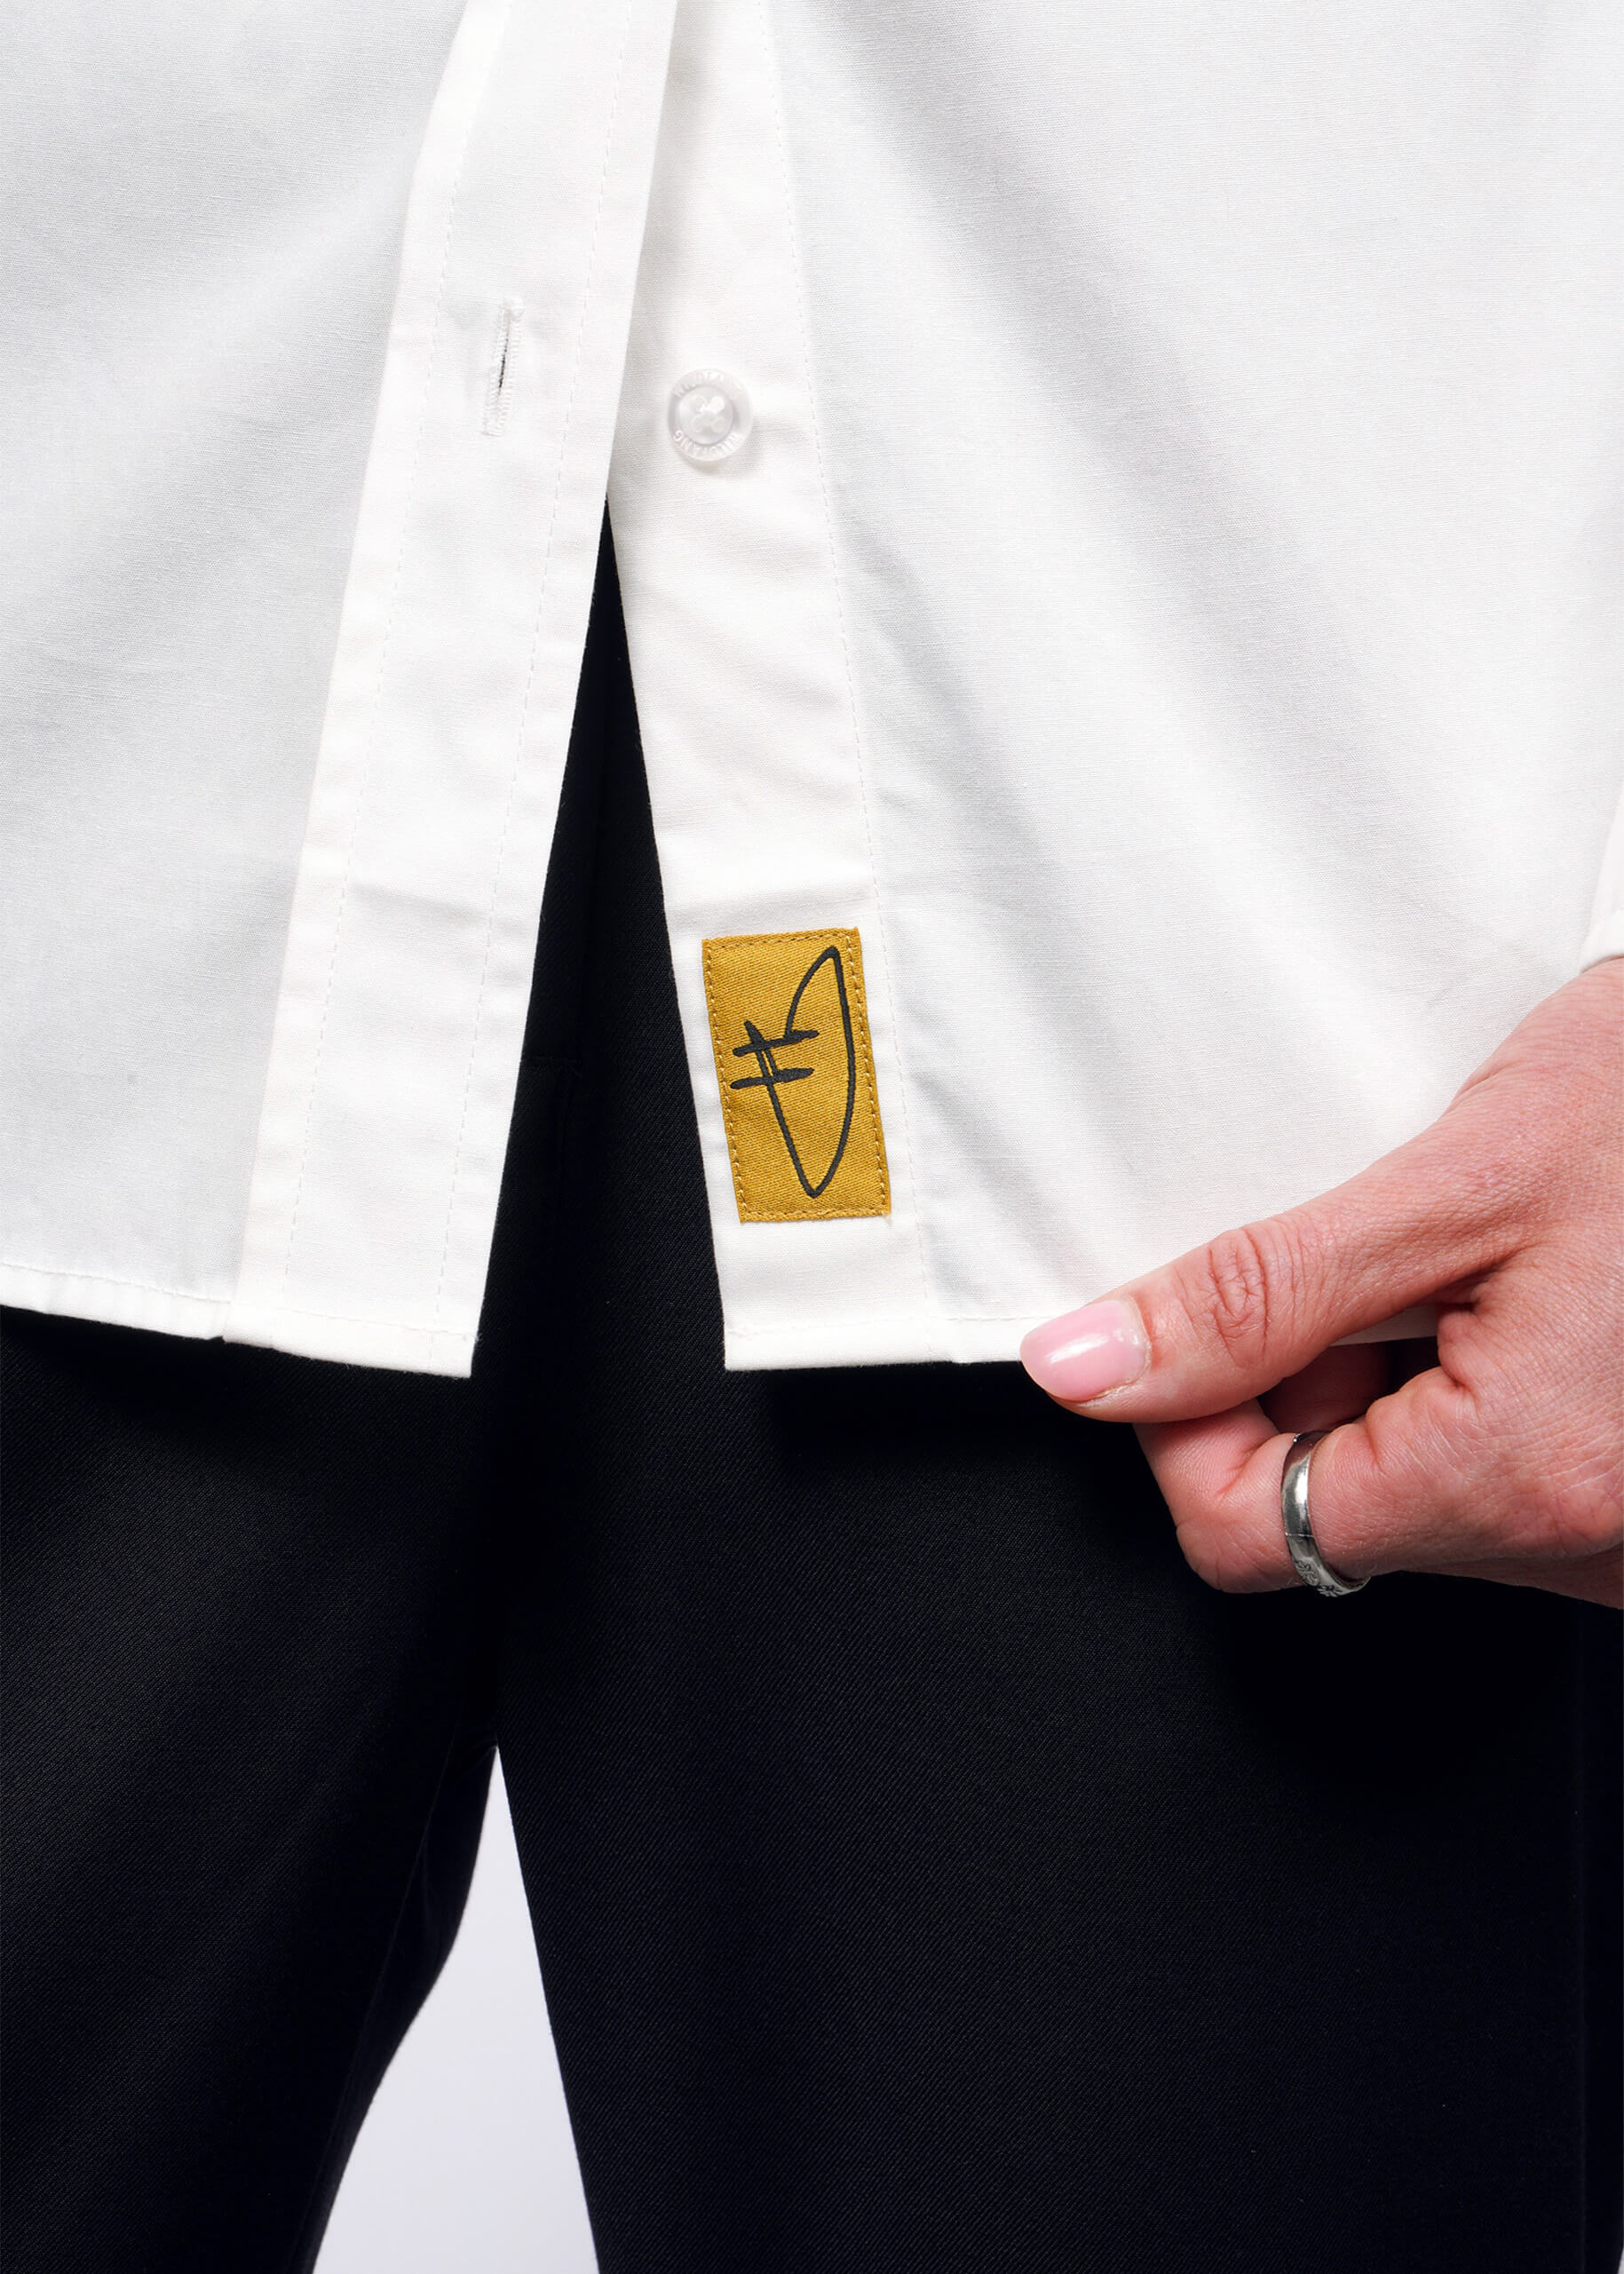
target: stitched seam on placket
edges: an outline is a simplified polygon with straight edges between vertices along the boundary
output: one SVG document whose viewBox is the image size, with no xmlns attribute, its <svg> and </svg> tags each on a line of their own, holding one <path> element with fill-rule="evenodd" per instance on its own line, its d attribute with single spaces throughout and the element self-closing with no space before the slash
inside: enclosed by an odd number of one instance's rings
<svg viewBox="0 0 1624 2274">
<path fill-rule="evenodd" d="M 361 773 L 350 820 L 321 1016 L 307 1086 L 297 1175 L 290 1208 L 276 1300 L 279 1305 L 285 1297 L 307 1168 L 311 1132 L 349 892 L 352 865 L 362 811 L 369 790 L 378 739 L 377 724 L 397 614 L 411 515 L 422 460 L 432 381 L 443 331 L 444 292 L 457 207 L 480 100 L 471 105 L 448 198 L 440 268 L 435 283 L 433 327 L 424 376 L 412 458 L 401 508 L 401 524 L 368 728 Z M 499 52 L 512 4 L 509 0 L 495 32 L 491 52 L 493 59 Z"/>
<path fill-rule="evenodd" d="M 923 1302 L 927 1319 L 939 1314 L 926 1265 L 919 1192 L 915 1176 L 889 933 L 885 915 L 867 783 L 865 751 L 855 686 L 818 408 L 804 280 L 776 57 L 765 0 L 757 0 L 757 19 L 764 51 L 780 169 L 809 416 L 848 698 L 860 797 L 878 931 L 884 958 L 884 990 L 897 1069 L 897 1092 L 913 1217 L 913 1237 Z"/>
<path fill-rule="evenodd" d="M 623 92 L 625 60 L 635 6 L 629 0 L 615 60 L 614 91 L 606 128 L 587 266 L 587 275 L 561 432 L 538 596 L 503 823 L 496 855 L 447 1206 L 446 1227 L 432 1314 L 433 1328 L 439 1330 L 452 1239 L 474 1071 L 477 1061 L 501 883 L 524 749 L 524 740 L 538 661 L 558 514 L 590 311 L 597 289 L 597 256 L 610 162 Z"/>
</svg>

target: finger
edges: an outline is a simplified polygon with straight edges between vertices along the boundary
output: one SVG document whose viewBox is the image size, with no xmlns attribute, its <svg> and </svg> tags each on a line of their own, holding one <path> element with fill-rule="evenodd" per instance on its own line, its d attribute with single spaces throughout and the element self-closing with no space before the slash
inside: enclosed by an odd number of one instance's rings
<svg viewBox="0 0 1624 2274">
<path fill-rule="evenodd" d="M 1310 1473 L 1311 1520 L 1320 1551 L 1334 1570 L 1352 1580 L 1398 1568 L 1438 1568 L 1467 1561 L 1477 1527 L 1471 1521 L 1479 1463 L 1470 1395 L 1436 1369 L 1377 1400 L 1362 1417 L 1336 1426 L 1315 1449 Z M 1280 1503 L 1281 1476 L 1295 1430 L 1277 1430 L 1259 1405 L 1250 1402 L 1220 1416 L 1141 1427 L 1138 1433 L 1173 1517 L 1184 1555 L 1200 1577 L 1228 1592 L 1290 1586 L 1295 1578 L 1285 1544 Z"/>
<path fill-rule="evenodd" d="M 1359 1416 L 1390 1387 L 1390 1344 L 1372 1343 L 1328 1349 L 1264 1397 L 1261 1402 L 1264 1414 L 1276 1430 L 1294 1434 L 1311 1430 L 1327 1430 Z"/>
<path fill-rule="evenodd" d="M 1548 1558 L 1518 1558 L 1488 1561 L 1470 1565 L 1438 1565 L 1443 1575 L 1477 1578 L 1502 1584 L 1536 1588 L 1573 1599 L 1594 1603 L 1612 1609 L 1624 1609 L 1624 1549 L 1611 1548 L 1570 1562 L 1554 1564 Z"/>
<path fill-rule="evenodd" d="M 1274 1475 L 1277 1516 L 1279 1474 L 1294 1433 L 1278 1431 L 1256 1402 L 1248 1402 L 1224 1414 L 1191 1422 L 1139 1425 L 1137 1431 L 1174 1522 L 1179 1545 L 1192 1570 L 1210 1586 L 1229 1592 L 1266 1591 L 1292 1586 L 1296 1578 L 1286 1548 L 1283 1524 L 1271 1530 L 1253 1519 L 1260 1478 Z"/>
<path fill-rule="evenodd" d="M 1505 1147 L 1485 1152 L 1474 1129 L 1478 1110 L 1470 1103 L 1351 1182 L 1297 1208 L 1228 1233 L 1103 1300 L 1037 1328 L 1022 1343 L 1021 1359 L 1041 1387 L 1070 1408 L 1115 1420 L 1163 1422 L 1230 1412 L 1297 1373 L 1340 1338 L 1390 1319 L 1440 1294 L 1477 1281 L 1515 1252 L 1525 1233 L 1521 1209 L 1493 1168 Z"/>
</svg>

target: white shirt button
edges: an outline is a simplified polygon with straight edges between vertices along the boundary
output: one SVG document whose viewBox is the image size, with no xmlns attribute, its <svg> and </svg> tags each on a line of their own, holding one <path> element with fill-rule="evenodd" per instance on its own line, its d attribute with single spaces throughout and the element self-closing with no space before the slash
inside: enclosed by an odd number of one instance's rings
<svg viewBox="0 0 1624 2274">
<path fill-rule="evenodd" d="M 745 443 L 753 427 L 753 416 L 749 397 L 741 384 L 728 373 L 712 368 L 690 371 L 677 381 L 669 392 L 667 423 L 674 448 L 689 463 L 701 465 L 717 463 L 733 455 Z"/>
</svg>

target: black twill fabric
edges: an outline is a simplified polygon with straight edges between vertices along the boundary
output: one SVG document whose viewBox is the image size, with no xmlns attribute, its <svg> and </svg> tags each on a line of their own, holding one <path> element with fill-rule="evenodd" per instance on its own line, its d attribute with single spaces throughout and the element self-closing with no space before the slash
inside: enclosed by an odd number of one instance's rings
<svg viewBox="0 0 1624 2274">
<path fill-rule="evenodd" d="M 1158 2274 L 1614 2274 L 1619 2262 L 1617 1621 L 1549 1597 L 1456 1582 L 1389 1579 L 1349 1602 L 1214 1597 L 1186 1572 L 1131 1437 L 1063 1416 L 1005 1366 L 728 1376 L 624 653 L 606 561 L 571 760 L 487 1316 L 473 1383 L 448 1383 L 23 1317 L 9 1335 L 7 2270 L 305 2267 L 370 2090 L 456 1929 L 493 1736 L 500 1741 L 603 2274 L 738 2274 L 836 2269 Z"/>
</svg>

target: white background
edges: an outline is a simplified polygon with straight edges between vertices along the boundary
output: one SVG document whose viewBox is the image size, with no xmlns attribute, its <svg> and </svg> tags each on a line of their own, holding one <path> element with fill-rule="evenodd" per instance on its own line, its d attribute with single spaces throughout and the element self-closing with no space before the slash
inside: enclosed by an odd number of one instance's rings
<svg viewBox="0 0 1624 2274">
<path fill-rule="evenodd" d="M 500 1766 L 494 1773 L 484 1834 L 463 1925 L 445 1969 L 384 2078 L 345 2176 L 318 2264 L 321 2274 L 596 2274 L 596 2262 L 531 1932 Z"/>
</svg>

